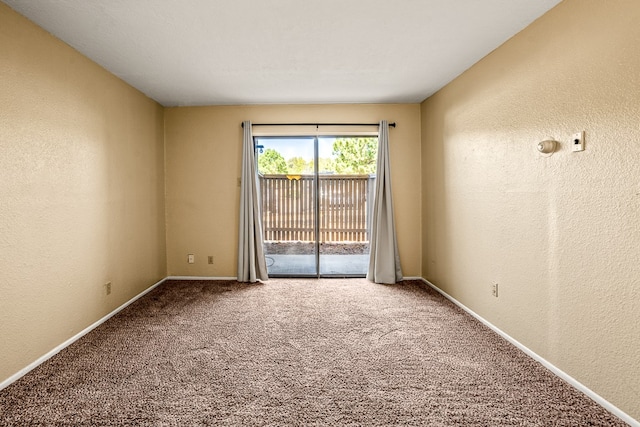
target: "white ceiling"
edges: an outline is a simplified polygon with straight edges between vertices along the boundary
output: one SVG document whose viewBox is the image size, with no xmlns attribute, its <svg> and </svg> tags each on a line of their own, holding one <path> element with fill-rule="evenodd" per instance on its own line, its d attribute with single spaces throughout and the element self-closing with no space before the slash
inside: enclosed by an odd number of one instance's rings
<svg viewBox="0 0 640 427">
<path fill-rule="evenodd" d="M 558 3 L 558 0 L 90 0 L 1 0 L 8 5 L 160 103 L 166 106 L 191 105 L 349 103 L 416 103 L 424 100 Z"/>
</svg>

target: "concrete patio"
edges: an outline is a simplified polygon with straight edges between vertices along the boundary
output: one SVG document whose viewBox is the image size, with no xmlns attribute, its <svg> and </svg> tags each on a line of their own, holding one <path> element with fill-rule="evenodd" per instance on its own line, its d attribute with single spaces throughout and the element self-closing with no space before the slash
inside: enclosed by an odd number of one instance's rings
<svg viewBox="0 0 640 427">
<path fill-rule="evenodd" d="M 315 255 L 266 254 L 267 267 L 269 275 L 280 276 L 316 275 L 315 260 Z M 364 276 L 367 272 L 369 260 L 369 254 L 347 255 L 321 255 L 319 261 L 320 275 L 352 276 L 357 275 Z"/>
</svg>

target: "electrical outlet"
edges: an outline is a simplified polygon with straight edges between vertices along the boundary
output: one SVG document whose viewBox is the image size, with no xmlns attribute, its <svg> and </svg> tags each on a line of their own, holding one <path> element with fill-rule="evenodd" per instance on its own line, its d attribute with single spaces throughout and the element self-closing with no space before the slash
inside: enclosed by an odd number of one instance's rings
<svg viewBox="0 0 640 427">
<path fill-rule="evenodd" d="M 492 295 L 497 298 L 498 296 L 498 283 L 494 283 L 492 286 Z"/>
<path fill-rule="evenodd" d="M 106 295 L 110 295 L 111 291 L 111 287 L 112 283 L 110 281 L 104 284 L 105 288 Z"/>
<path fill-rule="evenodd" d="M 208 256 L 208 264 L 213 264 L 213 256 Z"/>
<path fill-rule="evenodd" d="M 195 258 L 194 254 L 188 254 L 188 263 L 190 264 L 194 264 L 195 262 Z"/>
</svg>

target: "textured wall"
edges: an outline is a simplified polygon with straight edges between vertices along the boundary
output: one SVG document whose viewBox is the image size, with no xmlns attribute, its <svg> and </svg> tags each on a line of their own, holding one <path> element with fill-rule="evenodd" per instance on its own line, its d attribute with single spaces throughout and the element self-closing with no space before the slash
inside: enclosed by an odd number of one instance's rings
<svg viewBox="0 0 640 427">
<path fill-rule="evenodd" d="M 640 52 L 640 3 L 634 0 L 566 0 L 422 104 L 423 220 L 423 272 L 425 277 L 494 324 L 632 416 L 640 420 L 640 225 Z M 534 144 L 551 136 L 561 141 L 560 150 L 548 159 L 537 154 Z M 569 147 L 572 133 L 586 130 L 586 151 L 574 154 Z M 491 283 L 500 283 L 499 298 L 491 297 Z"/>
<path fill-rule="evenodd" d="M 163 111 L 161 107 L 0 3 L 0 212 L 0 382 L 5 379 L 165 276 L 166 270 L 164 222 Z M 112 281 L 112 293 L 107 296 L 103 284 Z"/>
<path fill-rule="evenodd" d="M 375 123 L 382 119 L 398 122 L 398 127 L 390 130 L 390 150 L 393 172 L 394 197 L 400 255 L 404 274 L 408 276 L 419 276 L 421 272 L 420 257 L 420 206 L 415 204 L 420 197 L 420 116 L 418 103 L 405 105 L 238 106 L 171 108 L 166 110 L 166 170 L 168 271 L 170 275 L 184 275 L 230 277 L 236 277 L 239 192 L 237 183 L 241 168 L 242 132 L 240 124 L 244 119 L 256 122 L 366 122 Z M 196 254 L 196 264 L 187 264 L 187 253 Z M 207 255 L 214 255 L 214 265 L 207 265 Z M 282 131 L 292 132 L 291 127 Z"/>
</svg>

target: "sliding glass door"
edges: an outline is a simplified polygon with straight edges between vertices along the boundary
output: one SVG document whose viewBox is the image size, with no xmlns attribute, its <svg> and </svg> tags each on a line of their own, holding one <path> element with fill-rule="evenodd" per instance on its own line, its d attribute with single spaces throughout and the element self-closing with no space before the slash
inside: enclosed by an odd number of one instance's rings
<svg viewBox="0 0 640 427">
<path fill-rule="evenodd" d="M 265 252 L 267 267 L 270 276 L 317 276 L 319 271 L 318 266 L 317 223 L 317 176 L 314 163 L 316 147 L 316 142 L 314 137 L 270 138 L 255 137 L 256 145 L 261 197 Z"/>
<path fill-rule="evenodd" d="M 370 217 L 377 153 L 377 137 L 297 137 L 255 137 L 260 186 L 266 261 L 269 275 L 273 277 L 318 277 L 322 276 L 365 277 L 368 267 Z"/>
<path fill-rule="evenodd" d="M 375 182 L 375 171 L 377 156 L 377 137 L 362 138 L 348 137 L 318 137 L 319 153 L 325 154 L 322 171 L 318 177 L 319 213 L 319 236 L 320 274 L 326 276 L 365 276 L 368 268 L 369 254 L 369 228 L 368 224 L 373 200 L 373 186 Z"/>
</svg>

